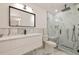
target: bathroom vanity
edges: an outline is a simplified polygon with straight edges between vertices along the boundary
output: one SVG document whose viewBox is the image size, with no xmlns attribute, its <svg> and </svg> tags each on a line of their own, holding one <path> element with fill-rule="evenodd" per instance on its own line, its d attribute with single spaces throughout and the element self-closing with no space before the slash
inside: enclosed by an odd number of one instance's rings
<svg viewBox="0 0 79 59">
<path fill-rule="evenodd" d="M 1 37 L 0 40 L 0 54 L 3 55 L 7 54 L 8 55 L 19 55 L 29 52 L 42 46 L 42 34 L 40 33 L 33 33 L 33 34 L 19 35 L 9 36 Z"/>
</svg>

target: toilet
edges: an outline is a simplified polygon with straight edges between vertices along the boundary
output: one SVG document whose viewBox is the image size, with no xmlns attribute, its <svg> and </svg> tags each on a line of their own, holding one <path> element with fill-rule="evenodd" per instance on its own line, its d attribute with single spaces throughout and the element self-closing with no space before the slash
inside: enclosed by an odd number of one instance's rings
<svg viewBox="0 0 79 59">
<path fill-rule="evenodd" d="M 51 41 L 44 41 L 44 48 L 50 47 L 55 48 L 57 45 L 55 42 Z"/>
<path fill-rule="evenodd" d="M 50 41 L 46 40 L 48 41 L 44 41 L 44 43 L 43 47 L 45 51 L 45 53 L 49 53 L 50 54 L 54 53 L 55 49 L 56 45 L 57 47 L 56 43 L 52 42 L 54 41 Z"/>
</svg>

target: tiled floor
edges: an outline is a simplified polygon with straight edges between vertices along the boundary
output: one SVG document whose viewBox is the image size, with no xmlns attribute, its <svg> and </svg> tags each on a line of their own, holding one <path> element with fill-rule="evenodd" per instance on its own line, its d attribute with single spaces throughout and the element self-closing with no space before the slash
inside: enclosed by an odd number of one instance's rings
<svg viewBox="0 0 79 59">
<path fill-rule="evenodd" d="M 40 48 L 30 52 L 23 55 L 66 55 L 68 54 L 63 51 L 57 48 L 52 48 L 54 47 L 47 45 L 49 46 L 45 46 L 45 48 Z"/>
</svg>

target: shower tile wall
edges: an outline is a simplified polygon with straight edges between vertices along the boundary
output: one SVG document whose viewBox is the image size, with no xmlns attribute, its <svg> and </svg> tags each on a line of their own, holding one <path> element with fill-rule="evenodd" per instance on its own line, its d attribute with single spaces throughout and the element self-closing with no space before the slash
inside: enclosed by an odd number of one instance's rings
<svg viewBox="0 0 79 59">
<path fill-rule="evenodd" d="M 42 29 L 36 28 L 28 28 L 30 29 L 26 28 L 1 28 L 0 30 L 0 34 L 7 35 L 9 34 L 10 35 L 23 34 L 24 33 L 24 29 L 26 29 L 27 33 L 27 34 L 31 33 L 35 33 L 39 32 L 37 33 L 41 32 L 42 34 Z"/>
<path fill-rule="evenodd" d="M 55 18 L 55 14 L 54 16 L 53 14 L 48 12 L 47 16 L 48 14 L 47 18 L 48 16 L 47 20 L 47 23 L 48 35 L 49 40 L 55 41 L 56 42 L 58 38 L 56 39 L 52 39 L 53 37 L 57 37 L 59 35 L 58 32 L 58 28 L 57 30 L 55 26 L 57 25 L 57 24 L 54 18 Z"/>
</svg>

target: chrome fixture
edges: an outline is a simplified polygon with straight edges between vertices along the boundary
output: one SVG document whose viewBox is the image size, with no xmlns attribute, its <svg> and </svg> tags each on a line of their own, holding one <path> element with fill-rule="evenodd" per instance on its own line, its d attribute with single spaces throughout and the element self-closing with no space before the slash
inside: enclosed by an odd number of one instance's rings
<svg viewBox="0 0 79 59">
<path fill-rule="evenodd" d="M 62 10 L 60 11 L 64 11 L 62 12 L 70 10 L 70 7 L 67 7 L 67 4 L 64 5 L 65 8 Z"/>
</svg>

